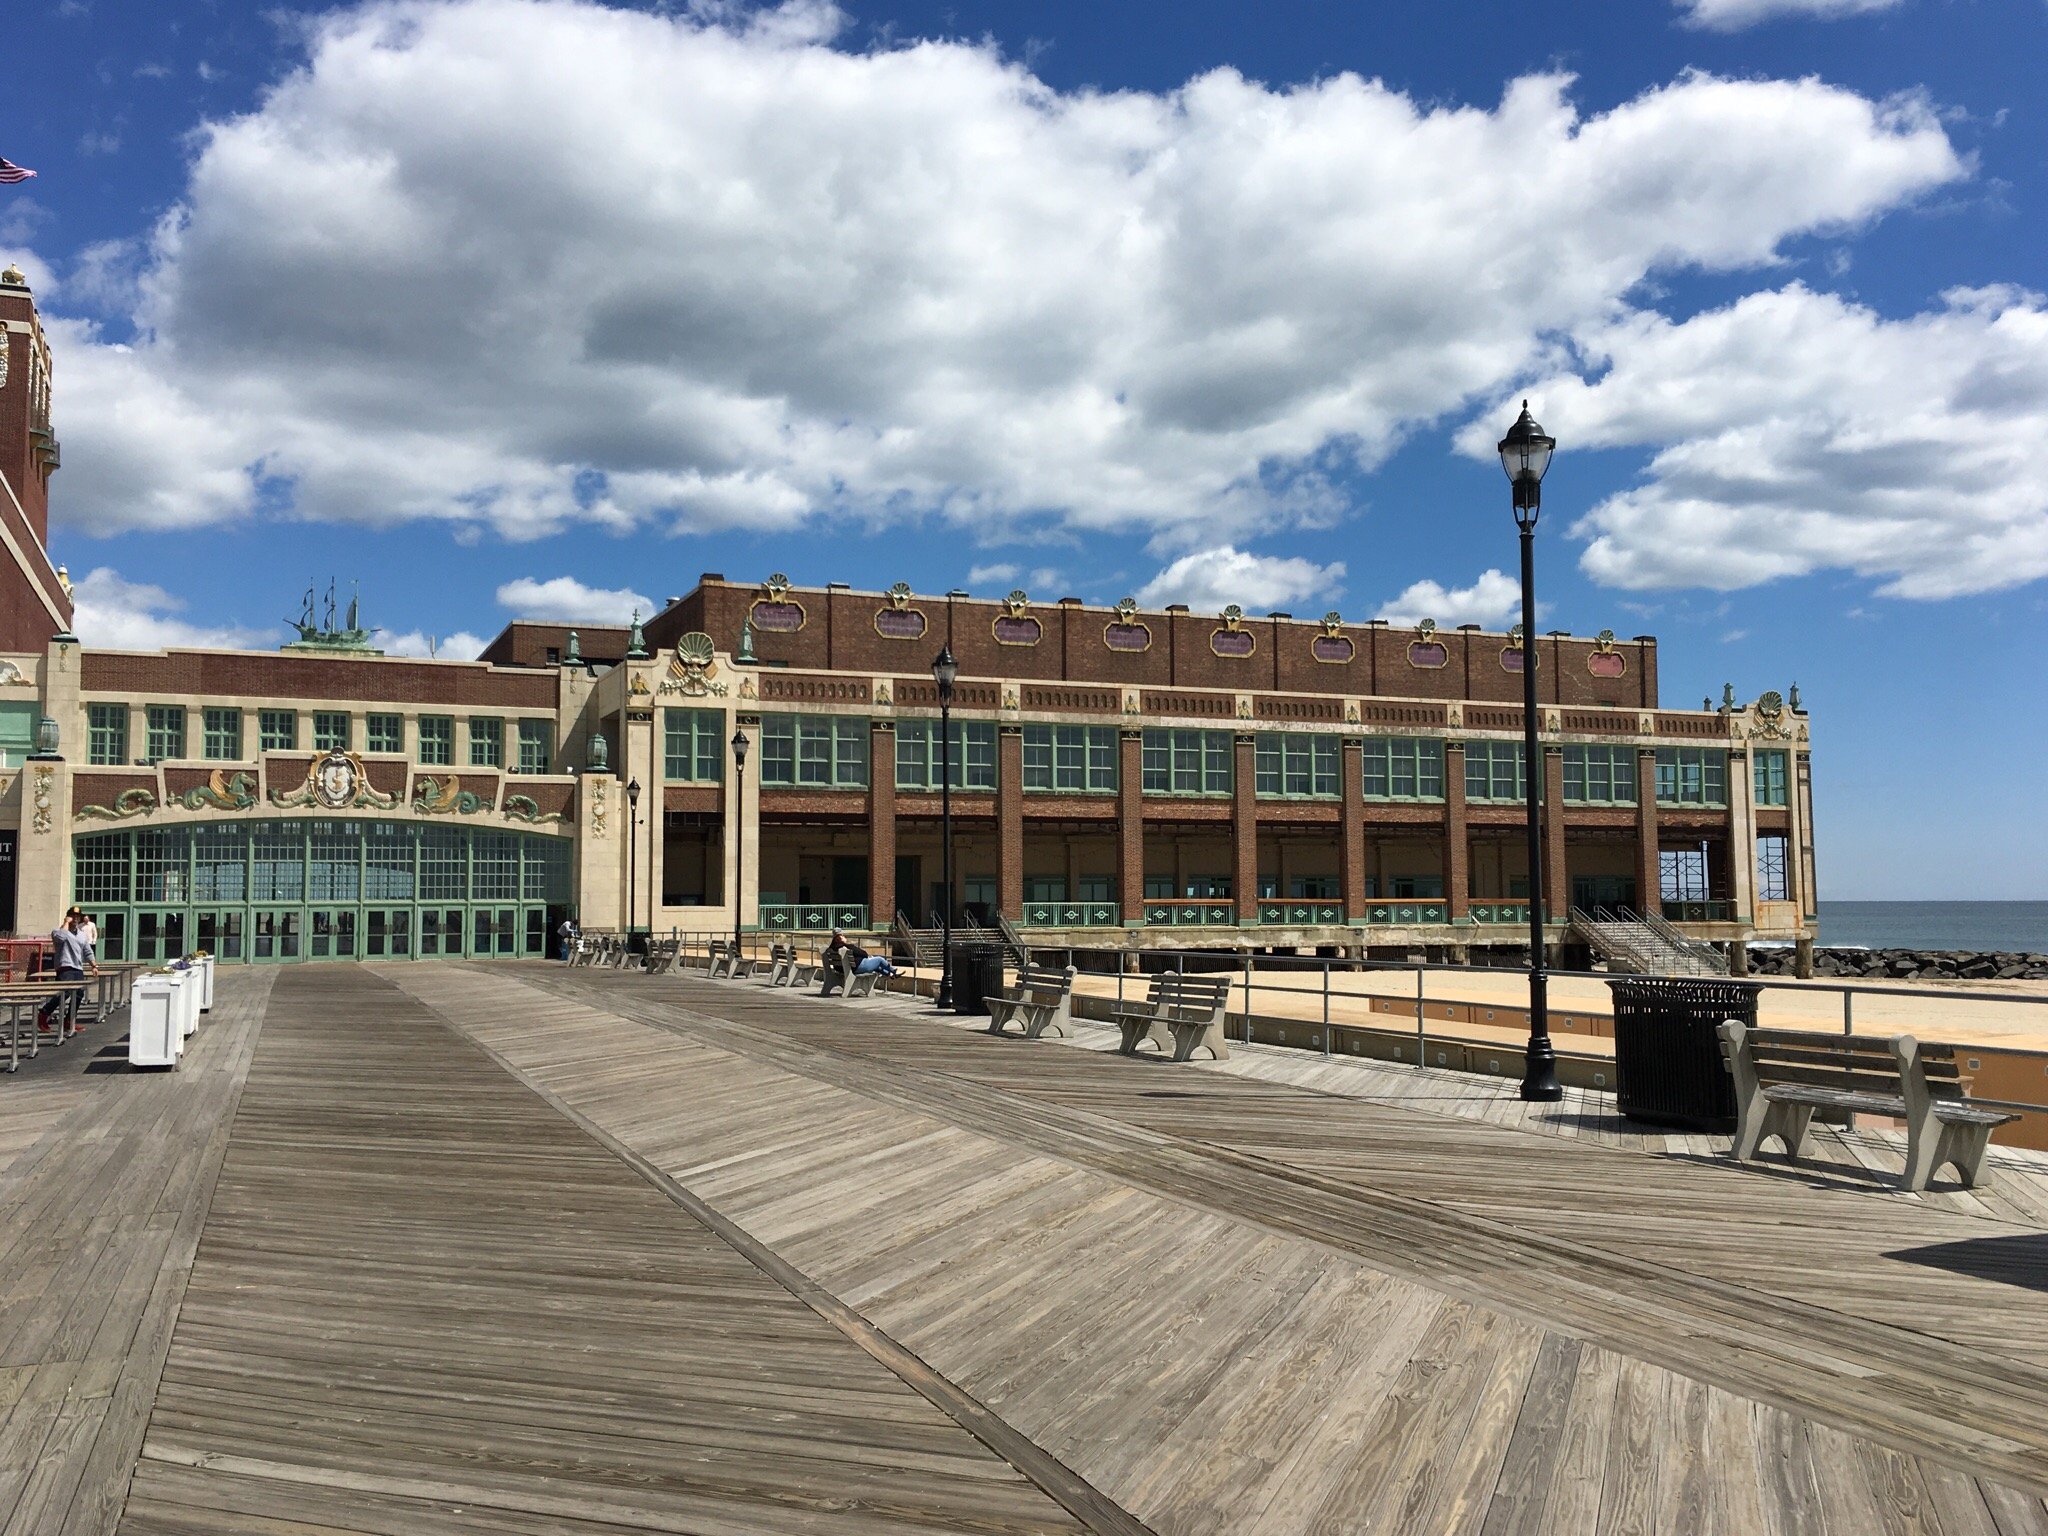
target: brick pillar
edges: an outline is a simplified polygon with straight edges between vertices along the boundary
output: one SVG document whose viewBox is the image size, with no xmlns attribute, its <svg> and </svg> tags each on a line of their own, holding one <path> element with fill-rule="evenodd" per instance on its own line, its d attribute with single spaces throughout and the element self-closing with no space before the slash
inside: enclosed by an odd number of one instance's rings
<svg viewBox="0 0 2048 1536">
<path fill-rule="evenodd" d="M 1637 851 L 1636 864 L 1637 898 L 1640 910 L 1654 912 L 1659 911 L 1661 879 L 1656 801 L 1656 768 L 1654 748 L 1640 747 L 1637 753 Z"/>
<path fill-rule="evenodd" d="M 896 802 L 896 733 L 894 720 L 880 719 L 871 721 L 870 764 L 870 784 L 867 797 L 870 925 L 883 931 L 892 927 L 898 905 L 895 864 L 897 847 Z"/>
<path fill-rule="evenodd" d="M 1118 892 L 1121 922 L 1130 927 L 1143 927 L 1144 918 L 1145 845 L 1142 789 L 1143 783 L 1142 731 L 1134 729 L 1120 731 L 1117 804 Z"/>
<path fill-rule="evenodd" d="M 1233 823 L 1233 888 L 1239 923 L 1256 923 L 1259 910 L 1255 735 L 1239 732 L 1234 739 L 1234 758 L 1232 811 Z"/>
<path fill-rule="evenodd" d="M 1544 790 L 1542 823 L 1544 862 L 1543 875 L 1547 921 L 1562 922 L 1569 913 L 1569 885 L 1567 865 L 1561 746 L 1545 745 L 1543 749 Z"/>
<path fill-rule="evenodd" d="M 1362 739 L 1346 739 L 1342 744 L 1342 789 L 1340 807 L 1340 892 L 1347 918 L 1353 922 L 1363 921 L 1366 909 L 1366 808 L 1363 788 Z"/>
<path fill-rule="evenodd" d="M 997 895 L 999 912 L 1014 924 L 1023 917 L 1024 846 L 1023 795 L 1023 736 L 1021 726 L 1006 725 L 999 727 L 997 771 Z"/>
<path fill-rule="evenodd" d="M 1446 742 L 1444 758 L 1444 885 L 1448 918 L 1455 923 L 1469 916 L 1469 857 L 1470 847 L 1465 788 L 1465 748 L 1463 742 Z"/>
</svg>

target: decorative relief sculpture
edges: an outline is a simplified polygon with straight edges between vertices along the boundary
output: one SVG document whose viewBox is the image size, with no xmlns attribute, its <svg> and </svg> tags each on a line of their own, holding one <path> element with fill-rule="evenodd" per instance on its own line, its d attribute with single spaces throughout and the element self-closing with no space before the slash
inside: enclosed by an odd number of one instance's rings
<svg viewBox="0 0 2048 1536">
<path fill-rule="evenodd" d="M 1152 642 L 1150 627 L 1136 620 L 1137 604 L 1134 598 L 1126 596 L 1115 605 L 1116 618 L 1104 628 L 1103 635 L 1105 646 L 1112 651 L 1139 653 L 1149 650 Z"/>
<path fill-rule="evenodd" d="M 1001 709 L 1008 711 L 1014 711 L 1020 709 L 1020 698 L 1019 691 L 1013 686 L 1006 686 L 1003 690 L 1001 697 Z"/>
<path fill-rule="evenodd" d="M 900 581 L 890 587 L 886 595 L 888 605 L 874 614 L 873 625 L 876 633 L 885 638 L 900 640 L 916 640 L 923 637 L 927 629 L 926 616 L 922 611 L 911 606 L 912 591 L 908 584 Z"/>
<path fill-rule="evenodd" d="M 1542 660 L 1540 651 L 1531 652 L 1524 644 L 1523 626 L 1518 623 L 1510 629 L 1510 645 L 1502 650 L 1499 655 L 1500 665 L 1503 671 L 1518 674 L 1523 671 L 1525 656 L 1533 654 L 1535 667 L 1540 671 Z"/>
<path fill-rule="evenodd" d="M 601 837 L 606 835 L 609 803 L 609 786 L 613 781 L 608 777 L 589 777 L 583 781 L 590 791 L 591 829 L 593 835 Z"/>
<path fill-rule="evenodd" d="M 876 681 L 874 685 L 873 700 L 875 705 L 885 707 L 892 707 L 893 703 L 892 691 L 889 682 L 885 679 Z"/>
<path fill-rule="evenodd" d="M 153 790 L 142 786 L 121 791 L 115 798 L 112 806 L 91 805 L 82 807 L 74 813 L 74 820 L 97 819 L 124 819 L 153 812 L 157 809 L 157 799 Z M 37 830 L 47 830 L 47 810 L 38 805 Z"/>
<path fill-rule="evenodd" d="M 1211 650 L 1216 656 L 1234 659 L 1248 658 L 1256 652 L 1256 634 L 1242 628 L 1243 610 L 1238 604 L 1230 604 L 1221 613 L 1222 626 L 1212 631 L 1210 637 Z"/>
<path fill-rule="evenodd" d="M 361 758 L 353 752 L 334 750 L 312 761 L 301 785 L 291 792 L 274 788 L 269 791 L 269 803 L 280 808 L 319 807 L 331 810 L 354 808 L 395 809 L 399 803 L 397 795 L 383 795 L 372 788 Z"/>
<path fill-rule="evenodd" d="M 507 819 L 533 824 L 564 824 L 569 819 L 562 815 L 553 813 L 543 814 L 535 800 L 525 795 L 511 794 L 504 799 L 503 812 Z"/>
<path fill-rule="evenodd" d="M 52 812 L 54 801 L 54 770 L 47 766 L 38 766 L 35 771 L 33 794 L 33 830 L 38 833 L 48 833 L 52 827 Z"/>
<path fill-rule="evenodd" d="M 1004 611 L 991 621 L 991 634 L 998 644 L 1017 646 L 1036 646 L 1042 637 L 1042 627 L 1038 619 L 1030 615 L 1028 595 L 1021 589 L 1014 589 L 1003 601 Z"/>
<path fill-rule="evenodd" d="M 411 808 L 418 814 L 474 814 L 489 808 L 485 797 L 462 789 L 459 776 L 451 774 L 439 779 L 431 775 L 422 775 L 416 783 Z"/>
<path fill-rule="evenodd" d="M 1622 677 L 1626 673 L 1627 661 L 1625 654 L 1616 649 L 1614 632 L 1610 629 L 1601 631 L 1596 638 L 1594 650 L 1587 655 L 1586 666 L 1589 673 L 1594 676 L 1609 679 Z"/>
<path fill-rule="evenodd" d="M 807 623 L 807 612 L 802 604 L 789 596 L 790 584 L 786 575 L 778 572 L 771 575 L 763 585 L 761 596 L 754 600 L 749 609 L 748 621 L 757 632 L 792 633 L 801 631 Z"/>
<path fill-rule="evenodd" d="M 1409 665 L 1422 669 L 1439 669 L 1448 665 L 1448 646 L 1436 636 L 1437 625 L 1433 618 L 1425 618 L 1417 625 L 1417 638 L 1407 648 Z"/>
<path fill-rule="evenodd" d="M 185 809 L 247 810 L 256 805 L 256 779 L 249 772 L 235 772 L 231 776 L 226 768 L 217 768 L 211 773 L 207 784 L 191 787 L 180 798 Z"/>
<path fill-rule="evenodd" d="M 1773 689 L 1761 694 L 1754 707 L 1756 722 L 1753 734 L 1759 738 L 1777 740 L 1791 740 L 1793 734 L 1786 716 L 1785 699 Z"/>
<path fill-rule="evenodd" d="M 725 696 L 730 691 L 726 683 L 714 681 L 720 671 L 715 659 L 715 645 L 710 635 L 699 632 L 689 632 L 679 638 L 670 661 L 667 674 L 658 691 L 664 695 L 677 694 L 688 697 Z"/>
<path fill-rule="evenodd" d="M 33 681 L 12 661 L 0 660 L 0 686 L 33 686 Z"/>
<path fill-rule="evenodd" d="M 1311 655 L 1318 663 L 1347 664 L 1354 660 L 1356 648 L 1354 642 L 1342 633 L 1342 620 L 1339 612 L 1331 611 L 1322 618 L 1323 633 L 1311 639 Z"/>
</svg>

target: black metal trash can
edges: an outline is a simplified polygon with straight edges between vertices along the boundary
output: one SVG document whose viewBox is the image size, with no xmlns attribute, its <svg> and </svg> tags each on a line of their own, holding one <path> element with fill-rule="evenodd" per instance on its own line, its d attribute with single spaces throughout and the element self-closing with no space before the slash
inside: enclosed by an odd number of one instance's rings
<svg viewBox="0 0 2048 1536">
<path fill-rule="evenodd" d="M 1755 1026 L 1758 983 L 1705 978 L 1632 977 L 1608 982 L 1614 996 L 1614 1039 L 1617 1076 L 1617 1108 L 1627 1118 L 1657 1125 L 1702 1132 L 1732 1133 L 1736 1123 L 1732 1083 L 1720 1052 L 1719 1025 L 1728 1019 Z"/>
<path fill-rule="evenodd" d="M 988 1013 L 986 998 L 1002 991 L 1002 952 L 999 946 L 987 943 L 955 942 L 952 951 L 952 989 L 955 1014 L 985 1017 Z"/>
</svg>

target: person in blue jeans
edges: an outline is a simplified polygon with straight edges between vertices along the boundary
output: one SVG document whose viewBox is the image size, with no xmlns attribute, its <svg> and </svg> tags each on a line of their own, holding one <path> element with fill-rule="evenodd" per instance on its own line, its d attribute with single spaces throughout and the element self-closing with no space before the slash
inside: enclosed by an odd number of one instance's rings
<svg viewBox="0 0 2048 1536">
<path fill-rule="evenodd" d="M 879 955 L 871 955 L 860 960 L 855 966 L 855 974 L 873 974 L 878 973 L 886 977 L 895 977 L 900 973 L 886 957 Z"/>
<path fill-rule="evenodd" d="M 97 970 L 92 948 L 83 931 L 84 919 L 82 914 L 74 907 L 51 934 L 56 978 L 61 981 L 82 980 Z M 46 1002 L 39 1013 L 39 1028 L 61 1032 L 76 1012 L 80 993 L 71 990 Z"/>
<path fill-rule="evenodd" d="M 560 946 L 559 957 L 566 964 L 572 957 L 578 932 L 574 919 L 565 917 L 557 931 Z"/>
</svg>

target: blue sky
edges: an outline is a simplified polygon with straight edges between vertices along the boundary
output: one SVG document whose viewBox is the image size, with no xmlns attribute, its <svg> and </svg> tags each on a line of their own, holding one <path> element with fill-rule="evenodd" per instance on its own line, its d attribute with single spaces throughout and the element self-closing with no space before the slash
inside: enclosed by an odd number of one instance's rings
<svg viewBox="0 0 2048 1536">
<path fill-rule="evenodd" d="M 2048 272 L 2048 103 L 2037 80 L 2048 37 L 2043 0 L 1645 0 L 1569 7 L 1560 21 L 1508 5 L 814 3 L 604 7 L 575 0 L 476 0 L 326 8 L 173 0 L 23 0 L 0 153 L 41 174 L 0 194 L 0 250 L 30 271 L 58 345 L 54 553 L 83 581 L 82 630 L 103 643 L 274 642 L 309 578 L 354 582 L 394 648 L 470 647 L 517 611 L 599 618 L 688 589 L 698 572 L 1149 600 L 1502 624 L 1512 616 L 1515 546 L 1504 479 L 1486 451 L 1526 393 L 1561 446 L 1546 488 L 1539 580 L 1546 627 L 1658 634 L 1667 703 L 1799 685 L 1815 716 L 1823 894 L 1834 897 L 2048 897 L 2039 660 L 2048 632 Z"/>
</svg>

